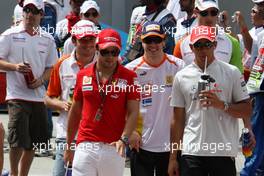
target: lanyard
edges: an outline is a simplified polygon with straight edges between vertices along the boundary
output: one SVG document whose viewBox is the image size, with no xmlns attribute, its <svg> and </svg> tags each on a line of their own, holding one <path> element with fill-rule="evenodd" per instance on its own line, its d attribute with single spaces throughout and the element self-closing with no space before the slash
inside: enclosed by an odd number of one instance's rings
<svg viewBox="0 0 264 176">
<path fill-rule="evenodd" d="M 104 102 L 105 104 L 107 94 L 104 92 L 104 89 L 100 89 L 100 84 L 101 86 L 100 82 L 100 78 L 99 73 L 96 69 L 95 67 L 96 76 L 97 86 L 100 94 L 101 100 L 100 108 L 103 108 Z M 117 65 L 114 71 L 111 75 L 109 79 L 108 80 L 107 84 L 105 85 L 102 86 L 106 86 L 106 87 L 112 84 L 113 74 L 114 76 L 114 74 L 117 70 L 118 65 Z"/>
</svg>

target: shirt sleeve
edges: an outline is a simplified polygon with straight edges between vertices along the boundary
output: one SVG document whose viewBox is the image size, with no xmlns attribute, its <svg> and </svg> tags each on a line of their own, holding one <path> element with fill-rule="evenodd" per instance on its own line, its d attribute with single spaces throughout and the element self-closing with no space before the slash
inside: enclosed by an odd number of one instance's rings
<svg viewBox="0 0 264 176">
<path fill-rule="evenodd" d="M 83 73 L 82 75 L 80 71 L 77 75 L 76 84 L 74 90 L 74 97 L 73 97 L 75 101 L 81 101 L 83 100 L 82 85 Z"/>
<path fill-rule="evenodd" d="M 8 35 L 1 34 L 0 37 L 0 57 L 1 59 L 5 59 L 6 60 L 8 56 L 10 49 L 11 42 L 10 40 L 10 36 Z"/>
<path fill-rule="evenodd" d="M 49 53 L 49 54 L 46 60 L 46 66 L 44 67 L 48 68 L 52 67 L 58 60 L 58 57 L 56 47 L 54 40 L 51 40 L 50 44 Z"/>
<path fill-rule="evenodd" d="M 180 81 L 178 80 L 179 78 L 176 73 L 174 80 L 172 90 L 171 97 L 170 106 L 175 107 L 179 107 L 183 108 L 185 107 L 185 103 L 184 94 L 183 96 L 182 91 L 180 87 L 181 87 L 180 85 Z"/>
<path fill-rule="evenodd" d="M 238 69 L 235 69 L 233 73 L 234 82 L 233 83 L 232 94 L 232 98 L 234 103 L 239 102 L 243 100 L 248 99 L 249 97 L 246 86 L 246 81 L 245 83 L 244 77 L 239 71 Z"/>
<path fill-rule="evenodd" d="M 60 66 L 62 62 L 62 60 L 59 60 L 54 66 L 51 72 L 49 83 L 47 91 L 47 95 L 50 97 L 59 97 L 61 94 L 61 90 L 62 92 L 61 87 L 60 74 L 59 72 Z"/>
</svg>

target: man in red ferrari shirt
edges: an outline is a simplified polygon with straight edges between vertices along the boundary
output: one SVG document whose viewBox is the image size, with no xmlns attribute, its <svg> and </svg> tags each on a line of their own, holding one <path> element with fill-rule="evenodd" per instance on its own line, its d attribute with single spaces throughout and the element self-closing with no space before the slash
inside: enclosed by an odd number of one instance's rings
<svg viewBox="0 0 264 176">
<path fill-rule="evenodd" d="M 138 91 L 137 87 L 134 83 L 136 79 L 136 73 L 125 68 L 118 62 L 118 58 L 121 47 L 121 40 L 120 36 L 115 30 L 109 29 L 105 29 L 99 33 L 96 46 L 99 54 L 96 63 L 87 68 L 82 70 L 78 73 L 74 93 L 74 100 L 68 118 L 67 137 L 66 139 L 68 147 L 72 144 L 78 129 L 77 146 L 73 159 L 72 146 L 65 151 L 65 161 L 73 161 L 73 175 L 78 176 L 122 176 L 125 164 L 125 146 L 128 145 L 128 139 L 135 127 L 139 110 L 139 99 L 140 95 Z"/>
</svg>

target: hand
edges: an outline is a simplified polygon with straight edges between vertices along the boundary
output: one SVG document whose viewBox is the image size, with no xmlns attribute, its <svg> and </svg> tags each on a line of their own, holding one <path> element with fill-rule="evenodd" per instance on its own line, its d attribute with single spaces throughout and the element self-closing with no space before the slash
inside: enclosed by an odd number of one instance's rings
<svg viewBox="0 0 264 176">
<path fill-rule="evenodd" d="M 133 131 L 133 132 L 130 137 L 129 140 L 129 144 L 131 145 L 129 145 L 132 150 L 133 148 L 136 149 L 137 152 L 139 152 L 139 149 L 142 143 L 142 139 L 138 132 L 137 131 Z"/>
<path fill-rule="evenodd" d="M 172 156 L 170 156 L 168 167 L 168 175 L 171 176 L 177 176 L 181 175 L 179 173 L 179 167 L 176 157 Z"/>
<path fill-rule="evenodd" d="M 15 71 L 16 71 L 23 74 L 26 73 L 30 72 L 31 70 L 30 66 L 23 63 L 19 63 L 15 65 Z"/>
<path fill-rule="evenodd" d="M 34 79 L 28 86 L 28 88 L 33 89 L 37 88 L 43 85 L 44 82 L 42 78 L 41 77 L 37 79 Z"/>
<path fill-rule="evenodd" d="M 67 148 L 64 153 L 64 162 L 66 163 L 70 162 L 68 163 L 72 163 L 74 155 L 73 151 L 71 149 Z"/>
<path fill-rule="evenodd" d="M 200 95 L 199 93 L 200 103 L 202 107 L 212 107 L 223 110 L 224 108 L 224 103 L 218 98 L 216 94 L 210 91 L 201 91 Z"/>
<path fill-rule="evenodd" d="M 70 110 L 72 103 L 67 101 L 61 101 L 60 104 L 61 110 L 63 110 L 67 112 Z"/>
<path fill-rule="evenodd" d="M 237 23 L 241 29 L 242 28 L 246 26 L 246 24 L 244 18 L 242 15 L 243 14 L 239 11 L 236 11 L 234 14 L 234 18 Z"/>
<path fill-rule="evenodd" d="M 250 137 L 248 145 L 248 147 L 252 150 L 255 148 L 256 144 L 256 142 L 254 134 L 252 130 L 250 129 L 249 128 Z"/>
<path fill-rule="evenodd" d="M 116 147 L 116 151 L 121 157 L 125 157 L 125 145 L 121 140 L 117 140 L 119 141 L 113 142 L 109 145 Z"/>
<path fill-rule="evenodd" d="M 225 11 L 220 12 L 219 17 L 219 25 L 225 27 L 227 27 L 229 24 L 229 17 L 228 12 L 224 10 Z"/>
</svg>

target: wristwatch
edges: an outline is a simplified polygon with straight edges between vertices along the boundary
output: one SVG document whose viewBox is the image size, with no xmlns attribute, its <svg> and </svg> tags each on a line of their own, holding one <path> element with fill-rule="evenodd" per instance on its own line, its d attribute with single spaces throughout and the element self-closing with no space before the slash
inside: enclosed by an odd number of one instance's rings
<svg viewBox="0 0 264 176">
<path fill-rule="evenodd" d="M 230 106 L 228 102 L 224 102 L 224 111 L 228 111 L 228 110 Z"/>
<path fill-rule="evenodd" d="M 120 141 L 122 141 L 127 147 L 129 144 L 129 138 L 126 136 L 121 136 Z"/>
</svg>

